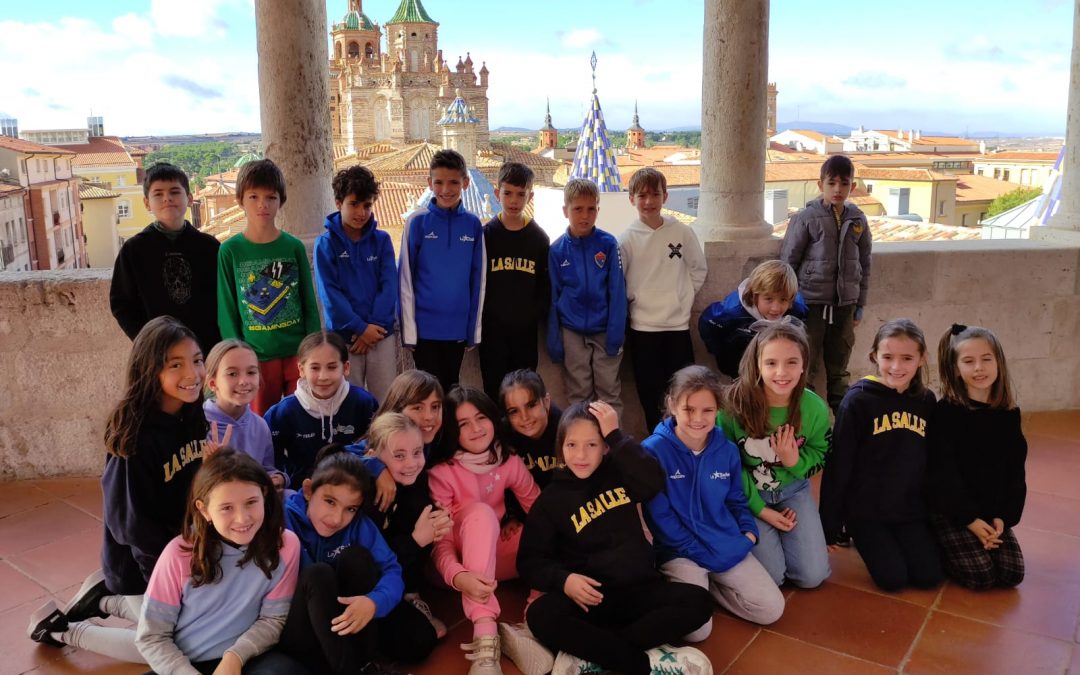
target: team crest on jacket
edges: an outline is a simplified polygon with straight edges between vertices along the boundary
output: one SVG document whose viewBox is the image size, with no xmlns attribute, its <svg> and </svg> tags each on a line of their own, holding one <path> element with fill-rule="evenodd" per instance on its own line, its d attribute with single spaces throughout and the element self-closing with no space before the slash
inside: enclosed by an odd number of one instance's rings
<svg viewBox="0 0 1080 675">
<path fill-rule="evenodd" d="M 607 256 L 604 252 L 600 251 L 594 255 L 594 260 L 597 266 L 602 269 L 604 268 L 606 262 Z"/>
</svg>

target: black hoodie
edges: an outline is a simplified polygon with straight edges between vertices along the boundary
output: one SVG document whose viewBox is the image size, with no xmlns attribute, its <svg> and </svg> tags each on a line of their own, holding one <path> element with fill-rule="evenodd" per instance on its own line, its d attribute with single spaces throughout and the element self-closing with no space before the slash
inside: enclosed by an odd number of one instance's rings
<svg viewBox="0 0 1080 675">
<path fill-rule="evenodd" d="M 646 539 L 636 505 L 647 501 L 664 489 L 666 477 L 657 461 L 646 452 L 631 438 L 617 429 L 605 438 L 610 450 L 593 474 L 580 480 L 567 468 L 556 469 L 551 482 L 536 501 L 527 518 L 517 557 L 518 571 L 533 589 L 548 592 L 562 592 L 566 578 L 573 572 L 589 576 L 605 586 L 618 587 L 658 579 L 653 547 Z"/>
<path fill-rule="evenodd" d="M 423 568 L 430 556 L 432 544 L 422 547 L 415 540 L 412 535 L 416 523 L 425 507 L 431 504 L 427 472 L 421 471 L 412 485 L 398 484 L 395 499 L 386 512 L 380 512 L 372 499 L 365 500 L 365 514 L 378 526 L 383 537 L 396 556 L 401 567 L 405 592 L 416 592 L 423 580 Z"/>
<path fill-rule="evenodd" d="M 927 428 L 933 415 L 936 397 L 928 390 L 920 394 L 901 393 L 868 376 L 852 385 L 840 405 L 834 426 L 832 452 L 825 465 L 821 488 L 820 513 L 826 542 L 836 543 L 842 526 L 851 521 L 900 522 L 915 521 L 926 517 L 924 486 L 928 454 Z"/>
</svg>

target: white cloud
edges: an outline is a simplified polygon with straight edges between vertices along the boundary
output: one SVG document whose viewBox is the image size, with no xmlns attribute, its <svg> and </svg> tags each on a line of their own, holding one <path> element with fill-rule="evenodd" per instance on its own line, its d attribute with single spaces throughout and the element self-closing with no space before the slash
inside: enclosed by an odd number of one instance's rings
<svg viewBox="0 0 1080 675">
<path fill-rule="evenodd" d="M 117 35 L 126 38 L 130 43 L 143 48 L 149 48 L 153 42 L 153 26 L 148 20 L 135 14 L 128 13 L 112 20 L 112 29 Z"/>
<path fill-rule="evenodd" d="M 151 0 L 150 18 L 160 35 L 201 39 L 220 39 L 226 37 L 228 27 L 221 17 L 221 10 L 227 6 L 250 6 L 249 0 L 185 0 L 181 2 L 174 0 Z"/>
<path fill-rule="evenodd" d="M 562 46 L 574 49 L 585 48 L 594 45 L 603 41 L 603 35 L 598 31 L 591 28 L 575 29 L 567 32 L 562 35 Z"/>
</svg>

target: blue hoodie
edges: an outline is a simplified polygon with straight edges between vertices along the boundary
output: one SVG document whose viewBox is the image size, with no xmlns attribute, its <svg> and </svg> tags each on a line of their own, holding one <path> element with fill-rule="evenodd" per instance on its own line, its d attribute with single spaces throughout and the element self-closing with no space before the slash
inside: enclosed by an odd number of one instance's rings
<svg viewBox="0 0 1080 675">
<path fill-rule="evenodd" d="M 676 558 L 686 558 L 711 572 L 725 572 L 744 559 L 754 544 L 744 535 L 751 532 L 757 538 L 758 530 L 742 489 L 742 467 L 738 449 L 717 427 L 711 431 L 703 452 L 696 455 L 676 437 L 674 419 L 669 417 L 657 426 L 653 434 L 642 443 L 643 448 L 658 460 L 667 477 L 667 485 L 664 491 L 645 504 L 645 516 L 661 563 Z"/>
<path fill-rule="evenodd" d="M 350 546 L 359 546 L 369 551 L 380 571 L 380 577 L 373 590 L 365 595 L 375 603 L 377 619 L 384 617 L 400 602 L 404 588 L 401 569 L 396 557 L 385 541 L 375 524 L 361 512 L 357 512 L 350 524 L 329 537 L 322 537 L 316 531 L 307 514 L 307 502 L 302 491 L 297 491 L 287 498 L 285 504 L 285 526 L 298 536 L 301 546 L 301 570 L 315 563 L 324 563 L 334 566 L 335 558 Z"/>
<path fill-rule="evenodd" d="M 549 271 L 551 278 L 552 292 L 548 325 L 547 346 L 550 358 L 556 363 L 562 363 L 564 356 L 564 347 L 560 329 L 564 327 L 577 333 L 587 335 L 605 333 L 607 356 L 615 356 L 623 346 L 627 314 L 627 297 L 618 244 L 615 237 L 595 227 L 591 233 L 583 237 L 572 237 L 569 230 L 552 244 L 549 254 Z"/>
<path fill-rule="evenodd" d="M 405 224 L 400 252 L 399 271 L 401 327 L 403 345 L 414 347 L 418 339 L 466 342 L 470 346 L 481 343 L 481 310 L 483 303 L 486 272 L 483 228 L 479 219 L 465 209 L 461 202 L 451 209 L 440 208 L 433 197 L 428 205 L 414 212 Z"/>
<path fill-rule="evenodd" d="M 392 243 L 388 234 L 377 229 L 377 223 L 373 215 L 362 230 L 359 241 L 353 241 L 345 232 L 339 211 L 326 217 L 324 225 L 327 231 L 316 239 L 314 250 L 314 268 L 318 295 L 323 307 L 327 329 L 337 332 L 348 341 L 360 334 L 372 323 L 386 330 L 388 336 L 392 334 L 397 311 L 398 293 L 397 271 Z"/>
</svg>

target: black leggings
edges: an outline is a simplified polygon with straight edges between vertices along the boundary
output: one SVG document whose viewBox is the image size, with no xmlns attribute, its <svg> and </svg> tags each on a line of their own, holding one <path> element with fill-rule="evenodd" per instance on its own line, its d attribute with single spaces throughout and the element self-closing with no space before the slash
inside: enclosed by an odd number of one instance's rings
<svg viewBox="0 0 1080 675">
<path fill-rule="evenodd" d="M 345 637 L 331 631 L 331 621 L 345 610 L 336 598 L 364 595 L 372 591 L 379 579 L 379 570 L 369 551 L 359 546 L 351 546 L 338 556 L 335 567 L 320 562 L 302 569 L 280 642 L 281 650 L 310 666 L 311 671 L 339 675 L 354 674 L 379 655 L 402 661 L 418 661 L 428 656 L 434 647 L 437 639 L 434 629 L 423 614 L 408 602 L 400 602 L 386 617 L 374 619 L 360 632 Z"/>
<path fill-rule="evenodd" d="M 425 371 L 435 376 L 439 381 L 444 391 L 448 393 L 453 386 L 458 383 L 460 371 L 466 346 L 465 341 L 439 340 L 421 339 L 417 341 L 413 354 L 414 363 L 417 369 Z"/>
<path fill-rule="evenodd" d="M 308 670 L 302 665 L 293 659 L 277 650 L 271 650 L 249 660 L 242 668 L 242 675 L 308 675 Z M 212 675 L 220 663 L 221 658 L 208 661 L 196 662 L 191 664 L 201 675 Z M 145 675 L 157 675 L 151 672 Z"/>
<path fill-rule="evenodd" d="M 944 576 L 937 543 L 928 523 L 924 521 L 885 523 L 873 521 L 848 522 L 847 529 L 875 584 L 885 591 L 897 591 L 909 585 L 919 588 L 931 588 L 940 584 Z"/>
<path fill-rule="evenodd" d="M 562 592 L 547 593 L 536 600 L 528 607 L 526 616 L 529 627 L 538 640 L 554 651 L 563 651 L 599 665 L 603 668 L 633 675 L 650 672 L 650 665 L 645 650 L 677 640 L 701 626 L 710 618 L 713 610 L 713 599 L 705 589 L 689 584 L 659 580 L 621 588 L 601 588 L 604 598 L 600 605 L 590 607 L 587 613 Z"/>
</svg>

